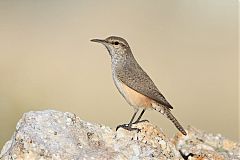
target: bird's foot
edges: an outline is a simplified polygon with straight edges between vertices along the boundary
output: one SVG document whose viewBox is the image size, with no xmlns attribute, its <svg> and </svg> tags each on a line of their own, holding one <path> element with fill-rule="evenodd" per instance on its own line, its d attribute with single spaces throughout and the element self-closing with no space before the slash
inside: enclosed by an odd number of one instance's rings
<svg viewBox="0 0 240 160">
<path fill-rule="evenodd" d="M 118 125 L 116 129 L 116 131 L 120 128 L 122 128 L 130 131 L 137 130 L 138 133 L 140 130 L 139 128 L 132 128 L 132 124 L 121 124 L 123 125 Z"/>
<path fill-rule="evenodd" d="M 136 124 L 144 122 L 149 122 L 149 120 L 137 120 L 131 124 Z"/>
</svg>

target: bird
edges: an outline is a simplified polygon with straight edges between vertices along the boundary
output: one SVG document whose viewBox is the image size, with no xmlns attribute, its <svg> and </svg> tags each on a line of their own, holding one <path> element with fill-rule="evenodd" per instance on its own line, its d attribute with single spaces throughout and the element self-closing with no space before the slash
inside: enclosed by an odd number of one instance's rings
<svg viewBox="0 0 240 160">
<path fill-rule="evenodd" d="M 172 121 L 175 126 L 183 135 L 187 135 L 187 133 L 182 126 L 172 114 L 171 112 L 172 106 L 161 93 L 148 75 L 142 68 L 138 63 L 133 55 L 129 45 L 127 41 L 121 37 L 115 36 L 110 36 L 105 39 L 93 39 L 90 41 L 99 43 L 104 45 L 108 51 L 111 58 L 111 63 L 112 75 L 114 83 L 120 93 L 125 99 L 129 105 L 133 107 L 134 111 L 133 115 L 129 123 L 125 124 L 118 125 L 116 129 L 122 128 L 130 131 L 135 130 L 140 130 L 137 128 L 133 128 L 131 125 L 147 121 L 149 120 L 141 120 L 144 113 L 147 109 L 151 109 L 155 110 L 159 112 Z M 134 120 L 135 118 L 139 110 L 142 110 L 135 122 Z"/>
</svg>

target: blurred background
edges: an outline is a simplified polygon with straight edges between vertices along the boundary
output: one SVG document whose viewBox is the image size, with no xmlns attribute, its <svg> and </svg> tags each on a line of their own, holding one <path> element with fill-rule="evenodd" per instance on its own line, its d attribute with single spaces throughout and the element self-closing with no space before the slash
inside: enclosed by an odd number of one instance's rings
<svg viewBox="0 0 240 160">
<path fill-rule="evenodd" d="M 24 112 L 49 109 L 72 112 L 84 120 L 100 123 L 114 127 L 120 124 L 129 122 L 134 110 L 128 105 L 118 92 L 113 83 L 111 75 L 110 58 L 106 50 L 102 45 L 90 42 L 91 38 L 105 38 L 111 35 L 121 36 L 128 41 L 135 56 L 138 61 L 151 77 L 160 90 L 174 107 L 173 113 L 184 127 L 191 125 L 208 132 L 219 133 L 235 141 L 239 138 L 238 99 L 238 15 L 237 0 L 213 0 L 209 1 L 195 0 L 151 0 L 113 1 L 109 0 L 101 1 L 78 0 L 74 1 L 50 0 L 35 1 L 31 0 L 13 1 L 1 0 L 0 5 L 0 135 L 0 149 L 11 136 L 15 130 L 16 124 Z M 174 135 L 177 131 L 172 123 L 157 112 L 146 112 L 144 117 L 163 129 L 169 136 Z"/>
</svg>

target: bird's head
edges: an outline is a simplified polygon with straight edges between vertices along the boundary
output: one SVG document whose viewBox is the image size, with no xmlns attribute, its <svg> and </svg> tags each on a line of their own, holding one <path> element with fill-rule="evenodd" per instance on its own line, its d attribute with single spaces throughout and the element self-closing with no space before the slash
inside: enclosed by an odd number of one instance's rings
<svg viewBox="0 0 240 160">
<path fill-rule="evenodd" d="M 94 39 L 90 40 L 93 42 L 97 42 L 103 44 L 107 49 L 111 57 L 119 56 L 123 56 L 127 54 L 131 54 L 131 51 L 129 46 L 126 40 L 120 37 L 112 36 L 109 37 L 105 39 Z"/>
</svg>

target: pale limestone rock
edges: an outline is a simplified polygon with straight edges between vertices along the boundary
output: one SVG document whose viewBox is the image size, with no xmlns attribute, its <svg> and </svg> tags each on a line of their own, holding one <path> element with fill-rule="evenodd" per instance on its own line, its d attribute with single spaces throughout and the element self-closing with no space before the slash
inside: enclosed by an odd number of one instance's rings
<svg viewBox="0 0 240 160">
<path fill-rule="evenodd" d="M 11 139 L 6 143 L 1 152 L 0 158 L 4 160 L 26 159 L 55 160 L 60 160 L 64 159 L 71 160 L 109 160 L 123 160 L 127 159 L 138 160 L 153 160 L 157 159 L 166 160 L 181 160 L 185 159 L 194 160 L 240 160 L 240 144 L 227 139 L 218 134 L 218 135 L 209 134 L 189 126 L 187 130 L 188 135 L 186 136 L 179 133 L 172 139 L 170 139 L 158 128 L 150 123 L 145 122 L 132 126 L 141 129 L 141 132 L 133 131 L 128 131 L 120 128 L 117 132 L 115 130 L 103 125 L 87 122 L 82 120 L 71 113 L 48 110 L 45 111 L 38 111 L 25 113 L 17 125 L 16 130 Z"/>
<path fill-rule="evenodd" d="M 188 134 L 187 136 L 183 136 L 179 134 L 178 134 L 174 137 L 173 142 L 176 146 L 177 150 L 181 150 L 181 151 L 184 155 L 188 155 L 190 154 L 187 159 L 196 160 L 240 160 L 240 143 L 237 143 L 232 141 L 225 138 L 219 134 L 213 135 L 215 134 L 206 133 L 193 127 L 188 127 Z"/>
<path fill-rule="evenodd" d="M 128 159 L 152 159 L 182 159 L 172 142 L 155 126 L 149 123 L 140 123 L 135 126 L 141 129 L 141 132 L 134 131 L 130 132 L 121 128 L 116 132 L 110 128 L 99 124 L 90 123 L 82 120 L 71 113 L 66 112 L 66 113 L 50 110 L 43 111 L 31 112 L 24 114 L 23 118 L 18 123 L 14 134 L 11 140 L 7 142 L 1 152 L 2 159 L 71 159 L 89 160 L 94 159 L 98 160 L 111 159 L 117 159 L 121 160 Z"/>
</svg>

